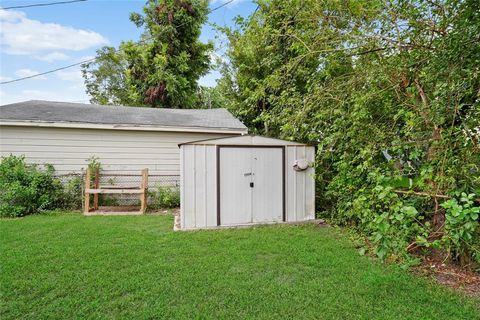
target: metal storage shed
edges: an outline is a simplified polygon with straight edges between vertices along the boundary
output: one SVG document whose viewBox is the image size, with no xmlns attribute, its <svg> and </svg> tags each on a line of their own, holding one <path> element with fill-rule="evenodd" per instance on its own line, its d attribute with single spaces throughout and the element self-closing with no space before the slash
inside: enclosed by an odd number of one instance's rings
<svg viewBox="0 0 480 320">
<path fill-rule="evenodd" d="M 257 136 L 245 136 L 197 141 L 180 144 L 180 172 L 181 202 L 180 221 L 176 221 L 175 228 L 180 229 L 192 229 L 283 222 L 294 222 L 314 219 L 315 197 L 314 174 L 313 164 L 315 155 L 315 147 L 299 143 Z"/>
</svg>

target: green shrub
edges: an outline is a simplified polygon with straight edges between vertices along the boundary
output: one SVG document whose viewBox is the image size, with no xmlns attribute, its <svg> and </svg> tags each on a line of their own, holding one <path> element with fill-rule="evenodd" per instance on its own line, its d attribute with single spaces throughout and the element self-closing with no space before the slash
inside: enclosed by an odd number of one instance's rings
<svg viewBox="0 0 480 320">
<path fill-rule="evenodd" d="M 453 198 L 441 204 L 445 211 L 445 221 L 444 236 L 438 241 L 437 245 L 446 249 L 452 257 L 464 259 L 466 257 L 470 258 L 468 253 L 472 253 L 471 257 L 475 262 L 480 263 L 480 256 L 478 255 L 480 248 L 478 239 L 479 221 L 480 207 L 474 204 L 475 194 L 460 193 L 459 199 Z"/>
<path fill-rule="evenodd" d="M 99 197 L 99 204 L 102 206 L 118 206 L 120 205 L 119 196 L 122 196 L 120 195 L 116 195 L 100 194 Z M 139 200 L 135 200 L 135 204 L 131 204 L 134 205 L 140 205 L 139 202 Z M 91 201 L 93 204 L 93 197 L 91 197 Z"/>
<path fill-rule="evenodd" d="M 99 173 L 102 169 L 102 167 L 101 162 L 100 162 L 98 157 L 92 156 L 86 160 L 88 167 L 88 168 L 90 171 L 90 183 L 93 184 L 96 178 L 96 173 L 98 169 Z M 112 182 L 109 183 L 113 184 Z"/>
<path fill-rule="evenodd" d="M 61 193 L 58 198 L 57 207 L 59 209 L 82 209 L 82 200 L 83 202 L 82 195 L 83 191 L 82 189 L 83 181 L 80 176 L 76 175 L 66 182 L 62 184 L 63 188 Z"/>
<path fill-rule="evenodd" d="M 180 193 L 178 187 L 169 187 L 157 186 L 156 190 L 149 192 L 149 207 L 154 209 L 167 208 L 175 208 L 180 206 Z"/>
<path fill-rule="evenodd" d="M 63 193 L 63 188 L 61 182 L 54 177 L 54 168 L 50 165 L 45 165 L 45 169 L 41 170 L 38 166 L 26 164 L 24 157 L 19 157 L 11 155 L 7 157 L 2 157 L 0 164 L 0 217 L 16 217 L 23 216 L 45 210 L 54 209 L 58 206 Z"/>
</svg>

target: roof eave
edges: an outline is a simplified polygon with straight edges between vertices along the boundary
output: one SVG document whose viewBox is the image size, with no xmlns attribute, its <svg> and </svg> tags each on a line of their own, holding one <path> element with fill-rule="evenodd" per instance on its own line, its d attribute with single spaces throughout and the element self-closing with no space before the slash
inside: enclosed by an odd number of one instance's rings
<svg viewBox="0 0 480 320">
<path fill-rule="evenodd" d="M 179 143 L 178 146 L 179 147 L 186 145 L 204 145 L 216 146 L 216 145 L 220 146 L 224 145 L 235 146 L 240 146 L 251 145 L 249 144 L 241 143 L 223 144 L 219 143 L 219 144 L 210 143 L 215 141 L 222 142 L 220 141 L 231 140 L 239 137 L 222 137 L 220 138 L 214 138 L 204 139 Z M 283 143 L 276 146 L 297 147 L 312 147 L 316 148 L 318 146 L 313 144 L 308 144 L 291 141 L 259 135 L 251 134 L 242 134 L 242 136 L 258 137 L 267 139 L 272 140 L 282 141 Z M 251 144 L 252 147 L 258 146 L 262 146 L 262 144 L 255 145 Z M 275 146 L 275 145 L 271 144 L 267 144 L 267 146 Z"/>
<path fill-rule="evenodd" d="M 152 131 L 175 132 L 198 132 L 219 133 L 242 134 L 248 133 L 248 128 L 231 128 L 209 127 L 197 127 L 175 126 L 159 126 L 143 125 L 121 124 L 102 124 L 82 123 L 60 122 L 30 121 L 15 121 L 0 119 L 0 126 L 15 126 L 38 127 L 69 128 L 92 129 L 114 130 L 137 131 Z"/>
</svg>

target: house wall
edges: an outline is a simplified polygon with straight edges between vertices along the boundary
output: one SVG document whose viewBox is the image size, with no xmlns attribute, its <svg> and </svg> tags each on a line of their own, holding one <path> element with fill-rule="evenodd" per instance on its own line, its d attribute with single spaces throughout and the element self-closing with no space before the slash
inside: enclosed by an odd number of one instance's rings
<svg viewBox="0 0 480 320">
<path fill-rule="evenodd" d="M 143 168 L 149 168 L 150 174 L 163 175 L 180 175 L 180 152 L 177 144 L 192 141 L 230 136 L 233 136 L 229 134 L 195 133 L 187 132 L 162 132 L 86 129 L 9 126 L 0 126 L 0 156 L 17 155 L 25 155 L 27 162 L 39 164 L 49 163 L 55 166 L 57 173 L 64 174 L 75 172 L 80 172 L 87 167 L 87 159 L 93 156 L 98 157 L 104 171 L 115 171 L 115 173 L 136 174 Z"/>
<path fill-rule="evenodd" d="M 181 195 L 180 229 L 191 229 L 217 227 L 217 170 L 216 145 L 200 142 L 197 144 L 181 145 L 181 175 L 180 179 Z M 286 222 L 307 221 L 315 218 L 315 182 L 314 177 L 315 169 L 311 167 L 304 171 L 294 171 L 293 166 L 294 161 L 298 159 L 306 159 L 313 164 L 315 157 L 315 147 L 303 145 L 286 145 L 285 150 L 285 204 Z M 255 137 L 263 145 L 281 145 L 278 140 Z M 228 139 L 227 143 L 233 145 L 237 139 L 248 142 L 248 136 L 234 139 Z M 255 144 L 250 146 L 255 148 Z"/>
</svg>

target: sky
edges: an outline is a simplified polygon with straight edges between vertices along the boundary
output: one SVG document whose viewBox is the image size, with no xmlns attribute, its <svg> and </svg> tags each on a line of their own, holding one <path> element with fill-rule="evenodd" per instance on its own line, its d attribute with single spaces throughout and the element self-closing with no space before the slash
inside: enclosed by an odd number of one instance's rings
<svg viewBox="0 0 480 320">
<path fill-rule="evenodd" d="M 129 19 L 130 12 L 141 12 L 146 0 L 89 0 L 84 2 L 6 10 L 0 9 L 0 82 L 27 76 L 58 68 L 93 58 L 96 50 L 106 45 L 117 47 L 122 40 L 138 40 L 141 32 Z M 43 76 L 12 83 L 0 85 L 0 105 L 29 100 L 44 100 L 89 103 L 89 97 L 86 92 L 79 66 L 77 66 Z M 212 56 L 222 56 L 222 38 L 210 23 L 232 26 L 234 18 L 239 15 L 246 17 L 255 10 L 256 4 L 248 0 L 235 0 L 227 5 L 209 14 L 209 22 L 202 27 L 201 42 L 214 41 L 216 49 Z M 0 0 L 0 8 L 41 3 L 57 2 L 60 0 L 22 0 L 12 1 Z M 220 75 L 218 71 L 212 70 L 207 75 L 200 79 L 199 84 L 206 86 L 214 86 Z M 218 7 L 229 0 L 210 0 L 210 8 Z"/>
</svg>

